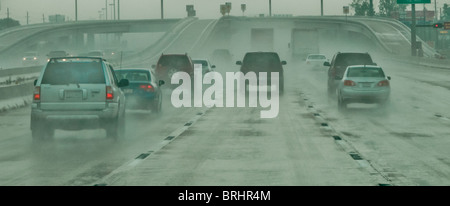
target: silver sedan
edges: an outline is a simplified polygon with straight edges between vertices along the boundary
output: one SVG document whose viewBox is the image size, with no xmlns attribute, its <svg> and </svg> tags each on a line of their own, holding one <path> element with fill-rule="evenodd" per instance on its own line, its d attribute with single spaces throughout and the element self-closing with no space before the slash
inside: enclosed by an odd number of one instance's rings
<svg viewBox="0 0 450 206">
<path fill-rule="evenodd" d="M 339 109 L 347 108 L 347 104 L 352 103 L 378 103 L 383 106 L 389 101 L 390 91 L 390 82 L 391 78 L 388 76 L 386 76 L 382 68 L 378 66 L 360 65 L 347 67 L 343 78 L 339 83 L 337 90 L 338 101 L 338 105 Z"/>
</svg>

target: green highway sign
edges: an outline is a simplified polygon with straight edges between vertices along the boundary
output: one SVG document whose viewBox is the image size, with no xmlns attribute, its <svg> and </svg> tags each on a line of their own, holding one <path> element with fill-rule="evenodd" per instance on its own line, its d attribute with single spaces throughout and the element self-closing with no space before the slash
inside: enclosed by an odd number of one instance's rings
<svg viewBox="0 0 450 206">
<path fill-rule="evenodd" d="M 424 4 L 431 3 L 431 0 L 397 0 L 397 4 Z"/>
</svg>

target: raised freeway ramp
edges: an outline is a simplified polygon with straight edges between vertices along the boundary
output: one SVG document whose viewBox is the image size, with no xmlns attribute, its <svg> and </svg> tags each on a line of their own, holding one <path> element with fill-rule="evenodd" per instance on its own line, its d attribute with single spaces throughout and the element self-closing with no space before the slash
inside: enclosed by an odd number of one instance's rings
<svg viewBox="0 0 450 206">
<path fill-rule="evenodd" d="M 62 37 L 74 32 L 83 33 L 112 33 L 165 31 L 167 35 L 163 35 L 162 39 L 154 44 L 149 43 L 148 48 L 141 52 L 137 52 L 134 57 L 129 57 L 134 60 L 154 58 L 156 54 L 160 53 L 178 38 L 191 38 L 190 44 L 196 44 L 196 52 L 203 52 L 203 57 L 218 48 L 228 48 L 234 52 L 237 58 L 242 53 L 251 49 L 251 40 L 250 30 L 256 28 L 270 28 L 274 30 L 274 49 L 287 57 L 292 52 L 289 47 L 292 29 L 316 29 L 320 32 L 321 46 L 329 52 L 329 47 L 338 48 L 345 50 L 356 50 L 369 51 L 376 50 L 402 56 L 410 56 L 411 45 L 410 40 L 411 36 L 409 28 L 396 20 L 381 18 L 374 18 L 331 16 L 320 17 L 316 16 L 261 18 L 255 18 L 227 16 L 210 23 L 214 20 L 207 20 L 192 27 L 192 31 L 186 32 L 187 27 L 194 21 L 204 21 L 195 18 L 156 20 L 131 20 L 109 21 L 89 21 L 58 24 L 43 24 L 11 28 L 0 33 L 0 56 L 5 57 L 11 54 L 18 55 L 26 51 L 28 46 L 32 45 L 50 35 L 55 39 Z M 435 50 L 424 43 L 424 56 L 432 57 L 437 54 Z M 180 52 L 191 52 L 189 51 L 176 51 Z"/>
</svg>

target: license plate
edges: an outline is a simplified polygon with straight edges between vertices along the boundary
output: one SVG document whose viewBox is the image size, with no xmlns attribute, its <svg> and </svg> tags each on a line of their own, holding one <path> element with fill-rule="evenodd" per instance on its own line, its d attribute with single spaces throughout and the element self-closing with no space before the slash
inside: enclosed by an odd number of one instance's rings
<svg viewBox="0 0 450 206">
<path fill-rule="evenodd" d="M 124 89 L 124 93 L 129 94 L 133 93 L 133 89 Z"/>
<path fill-rule="evenodd" d="M 370 83 L 363 83 L 363 87 L 371 87 L 372 84 Z"/>
<path fill-rule="evenodd" d="M 65 91 L 65 98 L 68 99 L 82 99 L 82 91 Z"/>
</svg>

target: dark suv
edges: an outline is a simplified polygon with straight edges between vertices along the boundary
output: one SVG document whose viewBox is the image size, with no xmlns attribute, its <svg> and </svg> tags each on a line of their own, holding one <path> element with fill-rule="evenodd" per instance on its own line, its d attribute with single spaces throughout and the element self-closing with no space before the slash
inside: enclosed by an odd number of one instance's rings
<svg viewBox="0 0 450 206">
<path fill-rule="evenodd" d="M 337 86 L 339 82 L 343 77 L 345 71 L 348 66 L 357 65 L 377 65 L 373 62 L 369 53 L 347 52 L 348 53 L 338 52 L 333 57 L 331 62 L 324 62 L 323 66 L 329 66 L 328 75 L 328 95 L 334 95 L 336 91 Z"/>
<path fill-rule="evenodd" d="M 152 68 L 154 68 L 157 79 L 159 79 L 169 83 L 170 85 L 172 75 L 177 72 L 178 72 L 182 71 L 187 73 L 192 77 L 194 73 L 194 66 L 192 62 L 191 57 L 187 54 L 162 54 L 159 59 L 156 65 L 152 65 Z"/>
<path fill-rule="evenodd" d="M 271 85 L 271 72 L 279 72 L 279 92 L 281 95 L 284 91 L 284 82 L 283 65 L 286 65 L 286 61 L 280 61 L 279 55 L 275 52 L 249 52 L 244 55 L 243 61 L 237 61 L 236 64 L 241 66 L 240 71 L 245 74 L 248 72 L 255 72 L 259 82 L 259 72 L 267 72 L 267 85 Z M 248 86 L 246 83 L 246 87 Z"/>
</svg>

